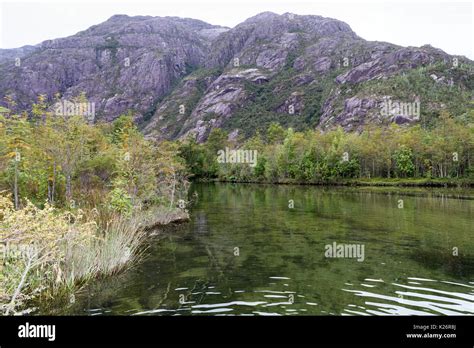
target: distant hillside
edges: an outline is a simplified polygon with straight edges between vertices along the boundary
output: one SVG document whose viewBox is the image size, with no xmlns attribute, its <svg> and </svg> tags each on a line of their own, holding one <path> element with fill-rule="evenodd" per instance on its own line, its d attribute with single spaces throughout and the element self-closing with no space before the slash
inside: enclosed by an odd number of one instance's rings
<svg viewBox="0 0 474 348">
<path fill-rule="evenodd" d="M 402 47 L 388 43 L 367 41 L 357 36 L 345 22 L 318 16 L 303 16 L 287 13 L 282 15 L 266 12 L 250 18 L 231 29 L 212 25 L 198 20 L 173 17 L 160 17 L 115 15 L 105 22 L 66 38 L 45 41 L 39 45 L 10 50 L 0 50 L 0 94 L 2 105 L 7 106 L 3 98 L 9 94 L 16 102 L 17 111 L 28 109 L 39 94 L 46 94 L 51 104 L 58 92 L 63 99 L 70 99 L 84 92 L 89 100 L 95 103 L 96 120 L 112 120 L 130 110 L 146 136 L 161 139 L 175 139 L 193 134 L 199 142 L 205 140 L 213 127 L 225 128 L 234 137 L 240 134 L 248 136 L 274 122 L 300 130 L 308 128 L 330 129 L 339 125 L 348 131 L 359 131 L 367 124 L 422 124 L 428 126 L 435 121 L 441 110 L 449 110 L 456 118 L 467 114 L 474 88 L 474 63 L 464 57 L 455 57 L 428 45 L 420 47 Z M 392 108 L 385 113 L 381 111 L 388 102 L 419 106 L 419 113 L 404 114 L 403 108 Z"/>
</svg>

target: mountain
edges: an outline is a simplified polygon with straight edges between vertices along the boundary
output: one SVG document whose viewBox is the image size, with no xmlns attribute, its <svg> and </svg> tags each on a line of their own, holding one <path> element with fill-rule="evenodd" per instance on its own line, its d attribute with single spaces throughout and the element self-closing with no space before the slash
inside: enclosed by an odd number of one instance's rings
<svg viewBox="0 0 474 348">
<path fill-rule="evenodd" d="M 2 96 L 8 94 L 12 95 L 20 108 L 26 108 L 37 98 L 38 94 L 46 94 L 51 101 L 57 92 L 67 99 L 77 96 L 81 92 L 85 92 L 90 101 L 96 103 L 97 117 L 111 120 L 130 109 L 137 115 L 144 115 L 154 108 L 159 98 L 168 93 L 176 82 L 204 63 L 209 50 L 209 41 L 223 29 L 197 20 L 174 18 L 160 18 L 143 16 L 131 17 L 117 14 L 105 22 L 66 38 L 45 41 L 23 56 L 19 68 L 12 59 L 4 63 L 4 58 L 0 59 L 1 64 L 0 92 Z M 10 50 L 3 50 L 2 56 L 11 55 Z"/>
<path fill-rule="evenodd" d="M 346 131 L 359 131 L 369 124 L 387 125 L 394 122 L 400 124 L 432 124 L 443 109 L 459 117 L 467 113 L 474 88 L 473 62 L 464 57 L 449 55 L 441 50 L 427 45 L 420 47 L 403 47 L 388 43 L 367 41 L 357 36 L 347 24 L 336 19 L 287 13 L 282 15 L 266 12 L 250 18 L 233 28 L 215 26 L 198 20 L 173 17 L 161 17 L 117 15 L 100 24 L 66 38 L 45 41 L 39 45 L 12 50 L 0 50 L 0 98 L 9 95 L 16 101 L 18 110 L 29 108 L 39 94 L 46 94 L 51 103 L 56 93 L 68 100 L 84 92 L 89 100 L 95 103 L 96 120 L 113 120 L 121 114 L 131 111 L 144 133 L 151 138 L 174 139 L 194 135 L 199 142 L 205 140 L 213 127 L 228 129 L 232 137 L 250 135 L 274 122 L 300 130 L 308 128 L 329 129 L 341 125 Z M 419 114 L 405 114 L 396 107 L 383 114 L 380 107 L 388 102 L 419 105 Z M 21 65 L 16 67 L 14 57 L 20 57 Z"/>
</svg>

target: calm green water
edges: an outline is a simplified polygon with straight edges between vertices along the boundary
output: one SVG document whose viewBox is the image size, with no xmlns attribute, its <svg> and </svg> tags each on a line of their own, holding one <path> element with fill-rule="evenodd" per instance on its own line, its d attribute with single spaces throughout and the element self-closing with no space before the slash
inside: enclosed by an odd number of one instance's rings
<svg viewBox="0 0 474 348">
<path fill-rule="evenodd" d="M 457 192 L 445 191 L 440 197 L 433 190 L 418 189 L 405 191 L 380 189 L 325 188 L 308 186 L 277 186 L 234 184 L 196 184 L 190 192 L 198 192 L 198 199 L 191 208 L 192 222 L 165 231 L 151 240 L 146 260 L 126 273 L 95 284 L 76 295 L 75 302 L 47 312 L 56 314 L 125 315 L 425 315 L 474 314 L 474 200 L 452 198 Z M 325 246 L 335 243 L 364 245 L 364 261 L 355 258 L 325 258 Z M 294 209 L 288 208 L 289 200 L 294 200 Z M 463 195 L 473 195 L 473 191 L 464 191 Z M 404 208 L 398 207 L 402 199 Z"/>
</svg>

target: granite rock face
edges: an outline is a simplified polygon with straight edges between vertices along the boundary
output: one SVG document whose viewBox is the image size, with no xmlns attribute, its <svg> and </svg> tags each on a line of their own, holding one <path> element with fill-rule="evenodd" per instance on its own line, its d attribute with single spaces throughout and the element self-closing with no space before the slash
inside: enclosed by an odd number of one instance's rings
<svg viewBox="0 0 474 348">
<path fill-rule="evenodd" d="M 32 50 L 21 55 L 21 64 L 17 67 L 13 58 L 18 52 L 7 50 L 1 51 L 0 68 L 0 95 L 12 95 L 20 108 L 26 108 L 41 94 L 46 94 L 50 101 L 57 92 L 64 98 L 69 99 L 85 91 L 89 101 L 94 102 L 98 119 L 111 120 L 130 109 L 138 118 L 155 107 L 156 101 L 170 91 L 173 85 L 196 67 L 203 65 L 209 50 L 209 39 L 224 29 L 196 20 L 174 18 L 140 17 L 132 17 L 117 15 L 102 23 L 70 37 L 46 41 L 41 43 Z"/>
<path fill-rule="evenodd" d="M 463 57 L 454 57 L 428 45 L 420 47 L 402 47 L 388 43 L 367 41 L 357 36 L 346 23 L 325 17 L 265 12 L 246 20 L 232 29 L 213 25 L 198 20 L 173 17 L 161 17 L 116 15 L 104 22 L 69 37 L 45 41 L 38 45 L 0 51 L 0 104 L 5 105 L 4 97 L 8 95 L 17 102 L 16 111 L 27 110 L 41 93 L 52 103 L 59 93 L 60 98 L 69 100 L 83 93 L 95 104 L 95 120 L 113 120 L 123 113 L 131 112 L 147 137 L 158 139 L 174 139 L 192 136 L 203 142 L 212 129 L 218 127 L 226 128 L 233 137 L 256 130 L 250 122 L 260 118 L 264 124 L 273 121 L 303 129 L 310 127 L 325 130 L 340 126 L 349 131 L 360 131 L 368 124 L 413 124 L 419 121 L 419 117 L 392 112 L 383 114 L 380 109 L 387 98 L 396 102 L 397 90 L 379 86 L 394 86 L 393 81 L 396 77 L 417 74 L 437 88 L 458 88 L 461 94 L 474 88 L 473 62 Z M 405 88 L 407 102 L 420 99 L 424 87 Z M 442 109 L 443 101 L 433 101 L 422 95 L 421 103 Z"/>
</svg>

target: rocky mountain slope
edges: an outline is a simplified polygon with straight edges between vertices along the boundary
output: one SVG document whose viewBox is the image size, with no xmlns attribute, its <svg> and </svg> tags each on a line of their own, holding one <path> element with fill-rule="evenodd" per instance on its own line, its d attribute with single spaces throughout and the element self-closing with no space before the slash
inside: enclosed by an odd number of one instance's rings
<svg viewBox="0 0 474 348">
<path fill-rule="evenodd" d="M 169 92 L 175 83 L 198 67 L 203 65 L 209 49 L 209 41 L 222 29 L 197 20 L 176 18 L 132 17 L 117 15 L 102 23 L 70 37 L 45 41 L 20 59 L 20 66 L 16 66 L 14 61 L 1 59 L 0 94 L 12 96 L 20 108 L 26 108 L 40 94 L 46 94 L 50 100 L 59 92 L 63 98 L 69 99 L 84 91 L 89 100 L 95 103 L 98 117 L 110 120 L 131 109 L 137 116 L 144 115 L 154 108 L 159 98 Z M 8 54 L 8 49 L 0 53 L 4 56 Z"/>
<path fill-rule="evenodd" d="M 428 45 L 421 47 L 402 47 L 388 43 L 367 41 L 357 36 L 345 22 L 318 16 L 303 16 L 287 13 L 282 15 L 266 12 L 251 18 L 231 29 L 211 25 L 197 20 L 172 17 L 114 16 L 105 22 L 70 37 L 48 41 L 20 50 L 0 50 L 0 98 L 9 95 L 17 102 L 17 109 L 27 109 L 38 94 L 46 94 L 51 103 L 56 93 L 68 100 L 84 92 L 89 100 L 96 105 L 96 120 L 111 120 L 130 110 L 147 136 L 159 139 L 174 139 L 193 135 L 200 141 L 205 140 L 213 127 L 225 128 L 234 136 L 241 135 L 248 136 L 274 122 L 299 129 L 312 128 L 328 129 L 339 125 L 348 131 L 360 130 L 368 124 L 427 124 L 432 123 L 443 109 L 461 117 L 467 112 L 474 88 L 473 62 L 463 57 L 454 57 Z M 402 112 L 402 108 L 394 108 L 383 114 L 380 107 L 389 101 L 412 105 L 419 103 L 419 114 Z M 15 66 L 14 55 L 21 55 L 21 66 Z"/>
</svg>

